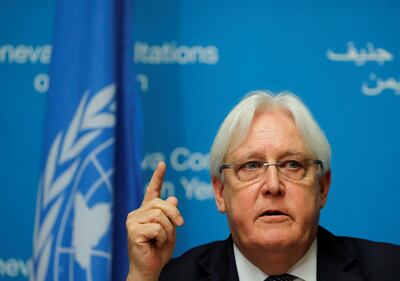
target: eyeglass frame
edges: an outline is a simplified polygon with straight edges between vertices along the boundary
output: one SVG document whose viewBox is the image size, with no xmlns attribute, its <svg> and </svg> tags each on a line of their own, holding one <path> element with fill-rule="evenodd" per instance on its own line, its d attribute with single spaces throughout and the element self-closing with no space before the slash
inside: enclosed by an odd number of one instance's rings
<svg viewBox="0 0 400 281">
<path fill-rule="evenodd" d="M 279 173 L 279 175 L 282 175 L 282 177 L 288 180 L 296 181 L 300 181 L 306 177 L 308 170 L 308 166 L 307 169 L 303 177 L 302 178 L 297 180 L 288 178 L 283 175 L 280 169 L 280 167 L 281 161 L 271 162 L 269 162 L 261 160 L 254 160 L 252 161 L 262 162 L 262 166 L 264 169 L 264 173 L 266 172 L 269 166 L 276 166 L 277 169 Z M 233 168 L 235 175 L 238 180 L 242 182 L 248 182 L 246 181 L 240 180 L 240 179 L 237 174 L 237 172 L 235 168 L 235 166 L 244 164 L 245 162 L 241 164 L 238 164 L 228 163 L 222 164 L 219 168 L 219 172 L 222 176 L 222 171 L 225 169 L 231 169 Z M 307 163 L 313 164 L 320 165 L 321 169 L 323 168 L 323 164 L 322 160 L 316 159 L 306 159 Z"/>
</svg>

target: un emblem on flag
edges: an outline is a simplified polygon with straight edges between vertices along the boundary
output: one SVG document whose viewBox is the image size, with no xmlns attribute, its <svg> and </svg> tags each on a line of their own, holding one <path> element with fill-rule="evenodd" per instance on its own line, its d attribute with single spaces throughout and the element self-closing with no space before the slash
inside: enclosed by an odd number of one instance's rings
<svg viewBox="0 0 400 281">
<path fill-rule="evenodd" d="M 60 237 L 55 246 L 55 266 L 59 267 L 58 272 L 61 280 L 76 280 L 72 277 L 79 277 L 78 280 L 100 280 L 110 274 L 111 250 L 111 233 L 110 229 L 111 217 L 111 203 L 105 200 L 112 192 L 112 182 L 113 168 L 108 161 L 101 161 L 101 159 L 108 158 L 113 152 L 113 142 L 109 139 L 92 151 L 83 162 L 81 168 L 77 172 L 77 185 L 80 186 L 80 190 L 71 196 L 64 212 L 65 217 L 62 221 L 59 236 Z"/>
<path fill-rule="evenodd" d="M 53 141 L 49 150 L 39 189 L 35 227 L 33 267 L 32 279 L 36 281 L 53 280 L 85 280 L 89 281 L 106 279 L 111 273 L 111 227 L 112 215 L 114 143 L 115 111 L 115 85 L 110 85 L 91 96 L 87 92 L 83 95 L 72 119 L 67 128 L 61 129 Z"/>
</svg>

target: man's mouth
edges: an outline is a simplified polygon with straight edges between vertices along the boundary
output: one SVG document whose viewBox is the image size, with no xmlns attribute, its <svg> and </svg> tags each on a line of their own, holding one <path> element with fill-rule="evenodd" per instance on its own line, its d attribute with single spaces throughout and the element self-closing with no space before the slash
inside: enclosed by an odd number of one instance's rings
<svg viewBox="0 0 400 281">
<path fill-rule="evenodd" d="M 286 216 L 288 215 L 282 212 L 283 211 L 275 210 L 268 210 L 266 211 L 259 216 L 266 216 L 270 217 L 275 216 L 282 216 L 282 215 Z"/>
</svg>

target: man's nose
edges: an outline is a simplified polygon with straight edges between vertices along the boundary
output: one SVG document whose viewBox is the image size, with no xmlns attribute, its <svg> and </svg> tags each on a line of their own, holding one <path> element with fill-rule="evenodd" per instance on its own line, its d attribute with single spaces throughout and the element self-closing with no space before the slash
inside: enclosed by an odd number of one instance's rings
<svg viewBox="0 0 400 281">
<path fill-rule="evenodd" d="M 266 168 L 265 175 L 264 174 L 265 180 L 262 189 L 262 193 L 265 195 L 283 195 L 282 183 L 277 164 L 271 164 L 264 168 Z"/>
</svg>

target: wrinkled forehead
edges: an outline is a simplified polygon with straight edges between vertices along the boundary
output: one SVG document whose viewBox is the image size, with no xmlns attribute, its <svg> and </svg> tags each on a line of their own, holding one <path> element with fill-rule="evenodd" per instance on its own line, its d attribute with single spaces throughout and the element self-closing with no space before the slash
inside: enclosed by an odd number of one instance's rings
<svg viewBox="0 0 400 281">
<path fill-rule="evenodd" d="M 305 144 L 303 137 L 297 127 L 294 119 L 290 111 L 280 106 L 273 106 L 257 111 L 246 130 L 241 130 L 235 131 L 236 135 L 232 137 L 232 141 L 225 159 L 234 158 L 248 154 L 256 153 L 261 154 L 266 154 L 267 151 L 282 155 L 287 154 L 299 154 L 307 155 L 309 152 Z"/>
</svg>

